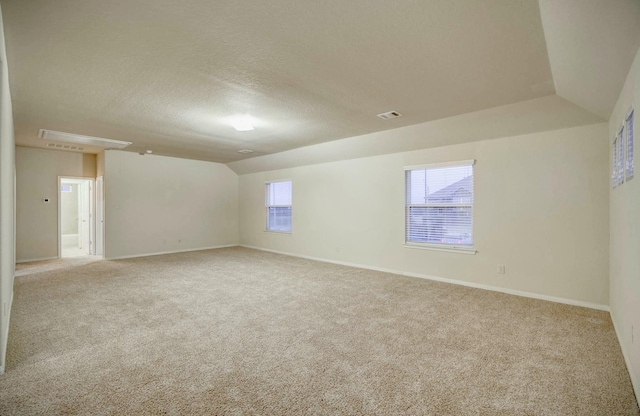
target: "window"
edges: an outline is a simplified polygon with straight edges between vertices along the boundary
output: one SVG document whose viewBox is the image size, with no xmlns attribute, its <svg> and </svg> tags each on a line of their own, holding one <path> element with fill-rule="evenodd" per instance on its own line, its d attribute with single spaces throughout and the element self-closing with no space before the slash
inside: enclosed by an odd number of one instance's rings
<svg viewBox="0 0 640 416">
<path fill-rule="evenodd" d="M 620 129 L 620 130 L 617 136 L 618 149 L 617 162 L 618 162 L 617 167 L 617 176 L 618 174 L 617 184 L 618 186 L 624 183 L 625 170 L 624 166 L 625 156 L 625 148 L 624 131 L 624 127 Z"/>
<path fill-rule="evenodd" d="M 634 139 L 633 122 L 634 112 L 632 109 L 625 122 L 626 140 L 626 181 L 630 180 L 634 175 Z"/>
<path fill-rule="evenodd" d="M 612 188 L 616 188 L 618 184 L 618 177 L 617 173 L 618 165 L 618 153 L 617 148 L 618 150 L 617 141 L 618 141 L 617 137 L 614 137 L 612 145 Z"/>
<path fill-rule="evenodd" d="M 405 168 L 405 237 L 406 243 L 454 249 L 472 249 L 473 241 L 472 223 L 474 198 L 473 169 L 474 161 L 465 161 L 442 165 L 435 165 L 420 167 L 411 167 Z"/>
<path fill-rule="evenodd" d="M 292 181 L 281 181 L 279 182 L 271 182 L 266 184 L 266 230 L 270 231 L 290 233 L 292 228 Z"/>
</svg>

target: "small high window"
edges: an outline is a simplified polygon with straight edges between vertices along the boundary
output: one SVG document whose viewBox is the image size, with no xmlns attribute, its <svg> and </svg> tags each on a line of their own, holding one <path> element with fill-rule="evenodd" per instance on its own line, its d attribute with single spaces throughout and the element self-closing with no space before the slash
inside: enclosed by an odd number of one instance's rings
<svg viewBox="0 0 640 416">
<path fill-rule="evenodd" d="M 618 165 L 617 168 L 617 172 L 618 176 L 617 183 L 618 187 L 624 183 L 625 173 L 625 167 L 624 169 L 625 161 L 625 147 L 624 132 L 624 128 L 621 128 L 617 136 L 617 143 L 618 147 L 617 152 L 618 153 L 617 158 Z"/>
<path fill-rule="evenodd" d="M 616 188 L 618 184 L 618 173 L 617 175 L 618 169 L 618 138 L 614 137 L 612 144 L 612 178 L 611 176 L 612 182 L 612 188 Z"/>
<path fill-rule="evenodd" d="M 632 109 L 625 121 L 626 141 L 626 179 L 627 181 L 633 178 L 634 174 L 634 112 Z"/>
</svg>

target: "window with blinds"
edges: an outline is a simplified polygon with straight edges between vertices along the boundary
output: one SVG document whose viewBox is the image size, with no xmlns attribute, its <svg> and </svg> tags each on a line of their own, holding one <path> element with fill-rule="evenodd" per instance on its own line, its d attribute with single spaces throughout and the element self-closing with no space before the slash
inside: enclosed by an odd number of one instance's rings
<svg viewBox="0 0 640 416">
<path fill-rule="evenodd" d="M 473 244 L 473 228 L 474 180 L 473 169 L 474 161 L 464 161 L 443 165 L 436 165 L 405 168 L 405 239 L 407 243 L 414 243 L 453 248 L 471 248 Z"/>
<path fill-rule="evenodd" d="M 618 156 L 617 148 L 618 150 L 617 143 L 617 137 L 614 137 L 612 144 L 612 178 L 611 176 L 612 182 L 612 188 L 616 188 L 618 184 L 618 176 L 617 174 L 618 162 L 617 160 Z"/>
<path fill-rule="evenodd" d="M 292 227 L 292 181 L 280 181 L 278 182 L 271 182 L 266 184 L 266 196 L 265 200 L 266 208 L 266 230 L 270 231 L 291 233 Z"/>
<path fill-rule="evenodd" d="M 625 147 L 624 132 L 624 128 L 621 128 L 617 136 L 617 145 L 618 143 L 617 150 L 617 185 L 619 186 L 624 183 L 625 171 L 624 163 L 625 161 Z"/>
<path fill-rule="evenodd" d="M 632 109 L 625 121 L 626 139 L 626 181 L 630 180 L 634 175 L 634 125 L 633 127 L 634 119 L 634 112 Z"/>
</svg>

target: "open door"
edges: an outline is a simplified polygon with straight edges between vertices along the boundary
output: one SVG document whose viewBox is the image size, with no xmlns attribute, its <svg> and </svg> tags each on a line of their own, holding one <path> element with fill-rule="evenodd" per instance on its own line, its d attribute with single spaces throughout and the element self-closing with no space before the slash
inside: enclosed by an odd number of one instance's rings
<svg viewBox="0 0 640 416">
<path fill-rule="evenodd" d="M 104 181 L 102 175 L 96 179 L 96 221 L 95 255 L 104 256 Z"/>
<path fill-rule="evenodd" d="M 88 178 L 59 177 L 59 183 L 58 208 L 59 258 L 86 256 L 95 254 L 95 218 L 94 179 Z"/>
<path fill-rule="evenodd" d="M 91 197 L 91 186 L 89 181 L 83 181 L 78 184 L 79 197 L 78 200 L 79 234 L 79 247 L 84 255 L 92 255 L 91 244 L 91 205 L 90 201 Z"/>
</svg>

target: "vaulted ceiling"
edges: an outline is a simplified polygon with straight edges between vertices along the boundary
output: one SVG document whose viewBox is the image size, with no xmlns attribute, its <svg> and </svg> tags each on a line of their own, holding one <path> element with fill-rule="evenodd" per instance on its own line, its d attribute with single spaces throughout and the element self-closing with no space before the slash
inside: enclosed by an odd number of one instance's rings
<svg viewBox="0 0 640 416">
<path fill-rule="evenodd" d="M 640 0 L 488 0 L 484 1 L 418 0 L 326 0 L 322 1 L 276 0 L 214 1 L 132 0 L 1 0 L 5 30 L 17 145 L 44 147 L 37 130 L 46 129 L 134 142 L 127 150 L 220 162 L 228 162 L 509 105 L 557 95 L 595 115 L 587 120 L 607 120 L 640 43 Z M 256 129 L 239 133 L 229 124 L 235 116 L 250 115 Z M 395 109 L 403 116 L 385 121 L 375 115 Z M 250 155 L 237 153 L 242 149 L 254 150 Z"/>
</svg>

